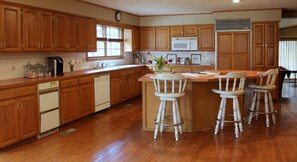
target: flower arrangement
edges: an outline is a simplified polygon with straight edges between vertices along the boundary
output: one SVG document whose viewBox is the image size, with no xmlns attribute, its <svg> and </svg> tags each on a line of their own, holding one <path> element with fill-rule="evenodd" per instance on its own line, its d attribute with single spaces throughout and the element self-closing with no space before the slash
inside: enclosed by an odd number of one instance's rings
<svg viewBox="0 0 297 162">
<path fill-rule="evenodd" d="M 69 68 L 70 66 L 70 68 L 71 73 L 74 69 L 74 65 L 77 63 L 77 59 L 70 59 L 68 62 Z"/>
<path fill-rule="evenodd" d="M 156 66 L 155 68 L 156 72 L 161 73 L 163 70 L 164 66 L 167 66 L 165 65 L 169 66 L 170 69 L 171 69 L 170 65 L 168 63 L 168 62 L 171 63 L 172 61 L 172 59 L 167 60 L 167 58 L 162 56 L 158 57 L 155 56 L 150 53 L 150 51 L 147 51 L 146 54 L 150 56 L 150 58 L 149 63 L 152 64 L 154 60 L 156 62 Z"/>
</svg>

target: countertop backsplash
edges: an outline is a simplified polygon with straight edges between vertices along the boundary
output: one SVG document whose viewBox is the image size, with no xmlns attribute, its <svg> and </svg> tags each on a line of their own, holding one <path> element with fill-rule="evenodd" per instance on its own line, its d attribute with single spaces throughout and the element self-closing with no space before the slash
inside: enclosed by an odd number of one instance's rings
<svg viewBox="0 0 297 162">
<path fill-rule="evenodd" d="M 192 51 L 194 52 L 188 51 L 154 51 L 150 51 L 150 53 L 157 57 L 164 56 L 162 57 L 167 57 L 167 54 L 175 54 L 178 56 L 176 57 L 185 58 L 189 58 L 190 61 L 191 59 L 191 54 L 201 54 L 201 64 L 206 65 L 214 65 L 215 63 L 215 52 L 213 51 L 207 52 L 209 51 Z M 141 51 L 142 57 L 144 60 L 146 64 L 147 64 L 150 59 L 150 55 L 149 57 L 146 53 L 146 51 Z"/>
<path fill-rule="evenodd" d="M 78 52 L 76 53 L 1 53 L 0 58 L 0 80 L 1 80 L 24 77 L 24 66 L 28 63 L 34 64 L 38 62 L 43 65 L 46 65 L 47 61 L 47 57 L 58 56 L 62 57 L 64 62 L 63 67 L 64 72 L 70 72 L 70 68 L 67 62 L 71 59 L 76 59 L 76 63 L 74 67 L 74 71 L 94 68 L 95 64 L 98 62 L 99 65 L 104 64 L 104 66 L 111 66 L 118 65 L 133 64 L 133 59 L 132 52 L 125 52 L 125 54 L 124 59 L 109 60 L 91 61 L 86 62 L 86 54 L 84 53 Z"/>
</svg>

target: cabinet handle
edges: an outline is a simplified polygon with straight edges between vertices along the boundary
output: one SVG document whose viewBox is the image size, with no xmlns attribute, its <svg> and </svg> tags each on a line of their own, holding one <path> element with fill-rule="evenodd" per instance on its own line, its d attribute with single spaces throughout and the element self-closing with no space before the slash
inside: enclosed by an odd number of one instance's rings
<svg viewBox="0 0 297 162">
<path fill-rule="evenodd" d="M 4 48 L 6 48 L 6 42 L 4 42 Z"/>
<path fill-rule="evenodd" d="M 19 109 L 23 109 L 23 105 L 21 101 L 21 107 L 20 105 L 21 108 Z"/>
<path fill-rule="evenodd" d="M 38 48 L 40 48 L 40 43 L 38 43 Z"/>
</svg>

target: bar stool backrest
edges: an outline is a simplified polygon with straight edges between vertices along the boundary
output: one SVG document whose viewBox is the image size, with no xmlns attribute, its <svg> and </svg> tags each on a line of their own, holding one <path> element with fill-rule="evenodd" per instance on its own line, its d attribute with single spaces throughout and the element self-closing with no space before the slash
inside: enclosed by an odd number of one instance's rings
<svg viewBox="0 0 297 162">
<path fill-rule="evenodd" d="M 187 80 L 183 75 L 179 74 L 158 74 L 154 76 L 150 78 L 152 78 L 154 83 L 155 93 L 157 96 L 164 97 L 180 97 L 184 95 L 185 88 L 186 86 Z"/>
<path fill-rule="evenodd" d="M 259 85 L 262 86 L 263 86 L 263 83 L 264 78 L 266 79 L 266 83 L 264 85 L 267 86 L 275 86 L 276 78 L 278 74 L 278 69 L 271 69 L 265 72 L 258 72 L 259 78 L 260 76 L 260 81 Z"/>
<path fill-rule="evenodd" d="M 219 90 L 222 91 L 228 92 L 231 91 L 233 92 L 238 91 L 243 91 L 244 89 L 246 73 L 244 72 L 230 72 L 225 75 L 221 75 L 217 76 L 219 79 Z M 222 79 L 226 79 L 226 82 L 225 87 L 222 86 Z"/>
</svg>

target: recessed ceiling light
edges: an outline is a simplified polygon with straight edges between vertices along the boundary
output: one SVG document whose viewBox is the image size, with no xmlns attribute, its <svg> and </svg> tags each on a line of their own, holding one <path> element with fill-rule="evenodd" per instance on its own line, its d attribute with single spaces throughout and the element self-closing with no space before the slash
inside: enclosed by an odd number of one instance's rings
<svg viewBox="0 0 297 162">
<path fill-rule="evenodd" d="M 234 4 L 235 3 L 239 3 L 241 1 L 239 0 L 232 0 Z"/>
</svg>

